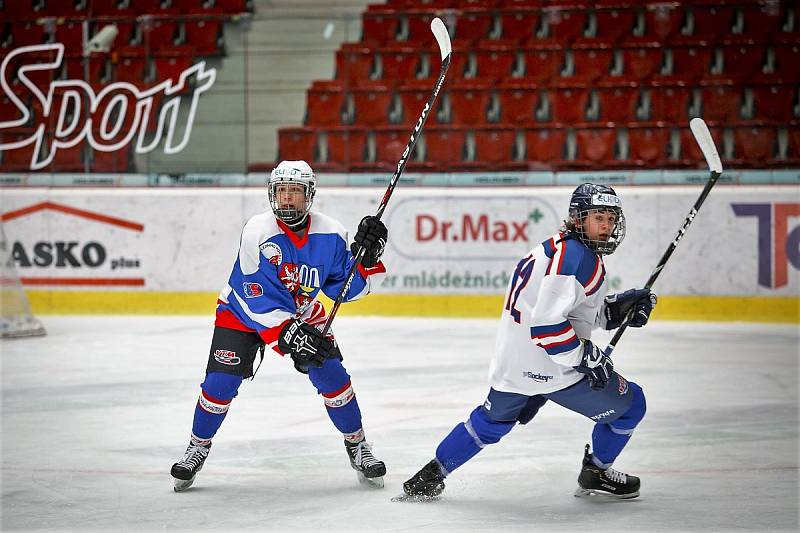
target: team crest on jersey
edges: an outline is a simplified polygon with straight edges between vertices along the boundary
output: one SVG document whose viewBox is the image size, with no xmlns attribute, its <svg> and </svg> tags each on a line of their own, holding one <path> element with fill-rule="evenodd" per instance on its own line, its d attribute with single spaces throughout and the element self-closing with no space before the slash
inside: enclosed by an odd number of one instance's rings
<svg viewBox="0 0 800 533">
<path fill-rule="evenodd" d="M 298 265 L 293 263 L 284 263 L 279 270 L 279 278 L 281 282 L 291 294 L 296 293 L 300 285 L 299 272 Z"/>
<path fill-rule="evenodd" d="M 263 289 L 261 285 L 257 283 L 252 283 L 248 282 L 243 284 L 244 294 L 246 298 L 255 298 L 263 295 Z"/>
<path fill-rule="evenodd" d="M 620 395 L 623 395 L 627 393 L 628 389 L 628 383 L 622 376 L 618 375 L 619 384 L 618 391 Z"/>
<path fill-rule="evenodd" d="M 277 266 L 281 263 L 282 259 L 282 251 L 280 247 L 275 243 L 271 242 L 264 242 L 260 247 L 261 252 L 268 261 L 273 265 Z"/>
</svg>

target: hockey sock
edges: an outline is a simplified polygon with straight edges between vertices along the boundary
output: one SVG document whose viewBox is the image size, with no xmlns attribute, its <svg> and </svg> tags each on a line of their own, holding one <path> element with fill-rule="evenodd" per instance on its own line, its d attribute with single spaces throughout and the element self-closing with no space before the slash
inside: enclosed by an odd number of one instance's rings
<svg viewBox="0 0 800 533">
<path fill-rule="evenodd" d="M 192 430 L 193 438 L 199 441 L 210 441 L 219 429 L 226 415 L 232 399 L 237 395 L 238 388 L 243 379 L 239 376 L 217 372 L 210 372 L 201 385 L 201 392 L 195 410 Z"/>
<path fill-rule="evenodd" d="M 491 420 L 485 412 L 481 405 L 471 412 L 469 419 L 465 422 L 458 424 L 445 438 L 438 446 L 436 452 L 436 458 L 442 467 L 445 475 L 449 474 L 472 458 L 486 446 L 497 442 L 514 427 L 515 422 L 500 422 Z"/>
<path fill-rule="evenodd" d="M 321 368 L 310 367 L 308 374 L 309 378 L 323 398 L 327 413 L 334 426 L 344 435 L 347 440 L 359 438 L 358 432 L 362 430 L 362 418 L 359 406 L 350 381 L 350 377 L 338 359 L 327 359 Z"/>
<path fill-rule="evenodd" d="M 628 442 L 634 430 L 643 418 L 646 411 L 646 403 L 642 389 L 635 383 L 629 382 L 630 389 L 634 396 L 630 408 L 621 416 L 610 423 L 596 424 L 592 436 L 593 463 L 600 468 L 609 468 Z"/>
</svg>

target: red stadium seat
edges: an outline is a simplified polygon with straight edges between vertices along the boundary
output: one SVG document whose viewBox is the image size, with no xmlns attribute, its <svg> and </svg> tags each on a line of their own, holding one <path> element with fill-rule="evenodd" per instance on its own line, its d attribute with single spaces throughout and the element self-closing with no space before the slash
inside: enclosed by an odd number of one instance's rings
<svg viewBox="0 0 800 533">
<path fill-rule="evenodd" d="M 14 48 L 31 45 L 42 44 L 48 40 L 48 35 L 44 25 L 32 20 L 15 22 L 10 25 Z"/>
<path fill-rule="evenodd" d="M 602 49 L 598 48 L 582 49 L 574 48 L 572 52 L 574 63 L 574 72 L 570 78 L 588 83 L 608 75 L 613 61 L 613 51 L 609 48 Z"/>
<path fill-rule="evenodd" d="M 733 128 L 734 157 L 741 160 L 743 166 L 752 167 L 762 167 L 766 164 L 771 163 L 776 151 L 777 139 L 777 135 L 776 128 L 771 126 L 741 126 Z"/>
<path fill-rule="evenodd" d="M 408 80 L 398 88 L 402 104 L 402 110 L 403 110 L 401 122 L 404 124 L 409 124 L 417 120 L 429 97 L 433 89 L 431 81 L 427 80 Z M 434 105 L 434 109 L 429 112 L 426 124 L 432 125 L 439 123 L 437 115 L 441 109 L 443 100 L 443 95 L 441 92 Z"/>
<path fill-rule="evenodd" d="M 462 80 L 450 85 L 449 93 L 451 104 L 451 122 L 455 125 L 473 125 L 486 122 L 486 116 L 487 110 L 490 100 L 490 84 L 482 80 Z"/>
<path fill-rule="evenodd" d="M 436 14 L 433 10 L 421 10 L 416 8 L 407 11 L 406 15 L 408 32 L 407 37 L 408 41 L 421 45 L 432 43 L 435 40 L 430 28 L 431 23 Z"/>
<path fill-rule="evenodd" d="M 169 49 L 162 50 L 155 53 L 152 58 L 156 73 L 154 83 L 159 83 L 168 79 L 172 80 L 174 84 L 178 82 L 181 73 L 191 66 L 193 62 L 194 48 L 187 46 L 176 46 Z M 184 92 L 188 92 L 191 88 L 185 85 Z"/>
<path fill-rule="evenodd" d="M 572 124 L 584 121 L 589 96 L 587 87 L 585 85 L 573 84 L 559 84 L 549 91 L 550 111 L 550 119 L 552 122 Z"/>
<path fill-rule="evenodd" d="M 608 43 L 615 43 L 621 40 L 626 36 L 631 34 L 636 18 L 636 13 L 633 9 L 621 8 L 602 9 L 598 8 L 595 12 L 597 27 L 596 33 L 597 37 Z"/>
<path fill-rule="evenodd" d="M 511 166 L 515 153 L 516 131 L 509 127 L 488 127 L 475 129 L 475 161 L 489 164 L 494 168 Z"/>
<path fill-rule="evenodd" d="M 644 9 L 645 29 L 645 35 L 660 41 L 665 41 L 671 36 L 679 32 L 684 22 L 684 12 L 682 6 L 671 3 L 661 3 L 647 4 Z"/>
<path fill-rule="evenodd" d="M 400 20 L 400 13 L 393 7 L 381 4 L 376 5 L 369 5 L 367 9 L 362 15 L 362 37 L 361 41 L 365 43 L 371 43 L 372 47 L 386 45 L 395 41 Z"/>
<path fill-rule="evenodd" d="M 635 82 L 619 83 L 610 80 L 599 82 L 597 91 L 600 102 L 600 111 L 599 120 L 610 122 L 623 122 L 636 121 L 636 113 L 639 97 L 639 87 Z"/>
<path fill-rule="evenodd" d="M 676 46 L 671 48 L 673 65 L 673 76 L 687 80 L 695 81 L 710 74 L 714 51 L 713 48 L 700 46 Z"/>
<path fill-rule="evenodd" d="M 223 29 L 222 24 L 222 20 L 217 16 L 205 17 L 186 19 L 184 25 L 186 36 L 186 43 L 194 47 L 197 54 L 203 56 L 215 55 L 221 53 L 222 33 Z"/>
<path fill-rule="evenodd" d="M 402 155 L 409 140 L 409 133 L 407 129 L 394 126 L 379 127 L 374 130 L 375 140 L 375 164 L 382 168 L 394 168 Z"/>
<path fill-rule="evenodd" d="M 742 103 L 742 93 L 740 87 L 735 85 L 732 81 L 727 80 L 719 83 L 704 84 L 701 89 L 702 112 L 701 115 L 706 121 L 717 121 L 725 123 L 738 121 L 740 119 Z"/>
<path fill-rule="evenodd" d="M 144 47 L 138 46 L 128 46 L 120 49 L 117 53 L 117 61 L 115 67 L 115 81 L 132 83 L 138 87 L 144 87 L 147 74 L 147 53 Z"/>
<path fill-rule="evenodd" d="M 663 59 L 663 53 L 659 43 L 649 43 L 643 46 L 631 47 L 623 47 L 621 50 L 625 74 L 636 78 L 640 80 L 644 80 L 648 79 L 659 72 L 661 68 Z"/>
<path fill-rule="evenodd" d="M 535 33 L 539 24 L 539 12 L 533 8 L 523 9 L 513 9 L 504 7 L 499 13 L 502 29 L 502 38 L 524 42 L 531 38 Z"/>
<path fill-rule="evenodd" d="M 564 161 L 567 136 L 566 131 L 562 128 L 541 127 L 543 128 L 533 128 L 525 130 L 526 158 L 531 168 L 550 168 Z"/>
<path fill-rule="evenodd" d="M 544 84 L 557 77 L 561 74 L 563 59 L 563 50 L 559 48 L 544 47 L 534 48 L 524 49 L 523 53 L 525 65 L 525 77 L 534 81 L 538 84 Z"/>
<path fill-rule="evenodd" d="M 91 168 L 93 172 L 109 173 L 118 172 L 126 172 L 132 169 L 132 160 L 131 144 L 124 146 L 117 150 L 112 152 L 107 152 L 95 150 L 92 151 L 92 163 Z"/>
<path fill-rule="evenodd" d="M 373 64 L 372 49 L 361 43 L 343 43 L 341 47 L 336 53 L 336 79 L 343 80 L 351 82 L 369 79 L 373 68 Z"/>
<path fill-rule="evenodd" d="M 154 51 L 164 48 L 168 48 L 174 45 L 178 27 L 176 20 L 154 16 L 145 15 L 139 19 L 139 25 L 142 35 L 142 44 L 148 49 Z"/>
<path fill-rule="evenodd" d="M 662 84 L 654 82 L 650 87 L 650 95 L 649 116 L 651 120 L 662 121 L 681 124 L 685 124 L 688 120 L 689 116 L 689 108 L 691 101 L 691 89 L 685 85 L 680 83 L 670 84 Z"/>
<path fill-rule="evenodd" d="M 4 172 L 13 171 L 25 171 L 30 169 L 32 157 L 34 152 L 35 142 L 32 142 L 22 147 L 9 150 L 8 149 L 0 151 L 0 167 Z M 2 142 L 6 144 L 24 140 L 31 137 L 33 131 L 26 128 L 16 128 L 11 130 L 4 130 L 0 131 Z"/>
<path fill-rule="evenodd" d="M 344 84 L 336 80 L 331 81 L 315 81 L 307 92 L 307 113 L 305 124 L 311 126 L 323 126 L 340 125 L 341 121 L 342 109 L 345 102 Z"/>
<path fill-rule="evenodd" d="M 510 77 L 516 62 L 516 42 L 507 40 L 485 40 L 478 43 L 475 53 L 477 65 L 477 77 L 483 79 L 495 81 Z"/>
<path fill-rule="evenodd" d="M 796 68 L 800 61 L 800 43 L 790 43 L 776 45 L 773 49 L 775 57 L 775 68 L 777 73 L 782 77 L 788 81 L 796 82 L 800 81 L 800 69 Z"/>
<path fill-rule="evenodd" d="M 33 19 L 44 16 L 44 12 L 41 3 L 33 0 L 14 0 L 10 1 L 5 1 L 3 7 L 3 15 L 8 19 L 16 21 L 20 20 Z"/>
<path fill-rule="evenodd" d="M 68 148 L 60 148 L 55 151 L 54 157 L 51 163 L 47 168 L 48 171 L 59 172 L 83 172 L 86 168 L 84 160 L 85 152 L 87 148 L 85 144 L 81 142 L 75 146 Z M 49 145 L 53 141 L 47 141 Z"/>
<path fill-rule="evenodd" d="M 3 93 L 0 97 L 0 122 L 4 122 L 16 120 L 22 118 L 22 113 L 18 108 L 11 100 L 7 94 Z M 17 95 L 17 96 L 27 108 L 28 106 L 27 97 L 21 89 Z"/>
<path fill-rule="evenodd" d="M 529 123 L 535 120 L 534 114 L 539 102 L 539 96 L 537 88 L 533 83 L 523 79 L 517 79 L 513 80 L 509 80 L 499 86 L 498 95 L 500 103 L 500 115 L 503 123 L 522 124 Z"/>
<path fill-rule="evenodd" d="M 614 150 L 616 139 L 616 131 L 612 128 L 581 128 L 576 130 L 576 142 L 577 148 L 576 161 L 587 163 L 591 166 L 600 167 L 613 161 L 614 159 Z"/>
<path fill-rule="evenodd" d="M 723 75 L 729 78 L 733 78 L 737 80 L 744 80 L 752 76 L 762 72 L 766 56 L 765 47 L 746 44 L 731 44 L 723 47 L 723 54 L 724 60 Z"/>
<path fill-rule="evenodd" d="M 707 5 L 696 5 L 691 8 L 691 11 L 694 22 L 694 27 L 692 35 L 698 38 L 712 42 L 723 36 L 730 34 L 734 24 L 736 15 L 733 5 L 713 4 Z"/>
<path fill-rule="evenodd" d="M 654 165 L 659 163 L 667 158 L 668 151 L 668 147 L 670 140 L 670 130 L 665 127 L 635 126 L 628 129 L 629 158 L 641 165 Z"/>
<path fill-rule="evenodd" d="M 388 124 L 389 112 L 392 102 L 392 92 L 390 86 L 380 81 L 363 80 L 357 85 L 351 88 L 355 112 L 355 124 L 374 126 Z"/>
<path fill-rule="evenodd" d="M 165 4 L 162 0 L 130 0 L 128 7 L 134 10 L 138 13 L 156 14 L 171 13 L 179 13 L 179 11 L 171 8 L 172 7 L 161 7 Z"/>
<path fill-rule="evenodd" d="M 567 7 L 555 6 L 548 6 L 542 9 L 542 16 L 549 29 L 549 36 L 557 42 L 566 45 L 571 43 L 583 34 L 587 19 L 587 11 L 581 7 L 571 5 Z"/>
<path fill-rule="evenodd" d="M 796 86 L 792 85 L 757 85 L 752 88 L 755 108 L 754 119 L 759 120 L 771 120 L 781 122 L 787 122 L 793 118 L 793 109 L 797 100 L 798 90 Z"/>
<path fill-rule="evenodd" d="M 65 53 L 82 53 L 83 34 L 82 23 L 77 20 L 70 20 L 56 25 L 55 34 L 55 42 L 59 42 L 65 45 Z"/>
<path fill-rule="evenodd" d="M 215 0 L 214 5 L 216 8 L 221 9 L 224 13 L 229 14 L 236 14 L 246 12 L 248 11 L 247 6 L 247 0 Z"/>
<path fill-rule="evenodd" d="M 409 45 L 396 43 L 398 44 L 390 44 L 378 50 L 381 59 L 382 71 L 382 80 L 387 83 L 395 85 L 414 78 L 419 67 L 421 57 L 417 50 Z"/>
<path fill-rule="evenodd" d="M 680 150 L 680 158 L 683 164 L 694 166 L 700 166 L 705 165 L 705 159 L 690 129 L 685 128 L 679 128 Z M 710 131 L 716 147 L 720 154 L 724 153 L 723 134 L 723 129 L 718 127 L 711 127 Z"/>
<path fill-rule="evenodd" d="M 278 157 L 283 160 L 294 160 L 317 161 L 316 147 L 317 139 L 316 129 L 304 127 L 291 127 L 278 129 Z"/>
<path fill-rule="evenodd" d="M 326 163 L 331 164 L 346 170 L 350 169 L 355 165 L 364 162 L 367 148 L 366 143 L 367 139 L 366 130 L 362 128 L 344 127 L 325 130 L 326 145 L 327 147 L 327 158 Z"/>
<path fill-rule="evenodd" d="M 800 162 L 800 128 L 796 123 L 787 127 L 787 156 L 791 159 Z"/>
<path fill-rule="evenodd" d="M 110 54 L 93 53 L 88 57 L 89 65 L 88 80 L 87 80 L 83 56 L 79 54 L 72 54 L 67 56 L 65 61 L 67 78 L 87 81 L 93 85 L 97 85 L 102 84 L 103 80 L 107 73 Z"/>
<path fill-rule="evenodd" d="M 426 127 L 423 134 L 425 141 L 426 152 L 425 161 L 434 165 L 435 169 L 448 170 L 450 165 L 457 164 L 462 161 L 464 153 L 465 135 L 465 131 L 462 129 L 444 126 L 435 126 L 431 127 Z"/>
<path fill-rule="evenodd" d="M 466 8 L 457 16 L 455 26 L 455 35 L 457 39 L 464 39 L 476 41 L 487 38 L 491 29 L 493 21 L 493 16 L 491 11 L 479 8 Z"/>
<path fill-rule="evenodd" d="M 113 15 L 117 14 L 119 5 L 119 2 L 115 0 L 90 0 L 90 13 L 92 17 L 100 16 Z"/>
<path fill-rule="evenodd" d="M 755 3 L 750 5 L 741 6 L 742 14 L 744 25 L 741 37 L 759 43 L 764 43 L 772 37 L 780 32 L 783 21 L 786 14 L 786 3 L 776 3 L 773 5 L 767 5 L 759 3 Z M 799 22 L 795 20 L 795 25 Z"/>
</svg>

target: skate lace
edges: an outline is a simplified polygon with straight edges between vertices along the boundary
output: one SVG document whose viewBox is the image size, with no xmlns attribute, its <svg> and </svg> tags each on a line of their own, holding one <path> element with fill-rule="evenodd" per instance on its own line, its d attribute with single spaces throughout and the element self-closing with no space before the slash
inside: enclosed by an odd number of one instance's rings
<svg viewBox="0 0 800 533">
<path fill-rule="evenodd" d="M 371 446 L 366 441 L 362 441 L 354 450 L 354 462 L 359 465 L 369 467 L 380 463 L 381 461 L 377 460 L 372 453 Z"/>
<path fill-rule="evenodd" d="M 612 481 L 619 483 L 626 484 L 627 482 L 627 475 L 612 468 L 609 468 L 603 472 L 605 476 Z"/>
<path fill-rule="evenodd" d="M 190 445 L 187 449 L 183 458 L 179 463 L 181 465 L 193 469 L 203 463 L 209 452 L 207 447 Z"/>
</svg>

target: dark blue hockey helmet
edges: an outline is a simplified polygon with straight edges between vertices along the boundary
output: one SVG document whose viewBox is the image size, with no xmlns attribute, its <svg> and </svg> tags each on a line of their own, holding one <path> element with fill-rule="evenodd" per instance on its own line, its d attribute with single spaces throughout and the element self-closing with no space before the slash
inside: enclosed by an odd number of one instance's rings
<svg viewBox="0 0 800 533">
<path fill-rule="evenodd" d="M 569 218 L 565 224 L 566 229 L 572 233 L 588 247 L 600 255 L 607 255 L 613 253 L 625 237 L 625 218 L 623 213 L 621 200 L 614 190 L 609 186 L 585 183 L 578 186 L 572 194 L 569 209 Z M 596 211 L 607 212 L 613 212 L 616 216 L 615 224 L 606 240 L 591 239 L 587 237 L 583 230 L 583 222 L 586 216 Z"/>
</svg>

